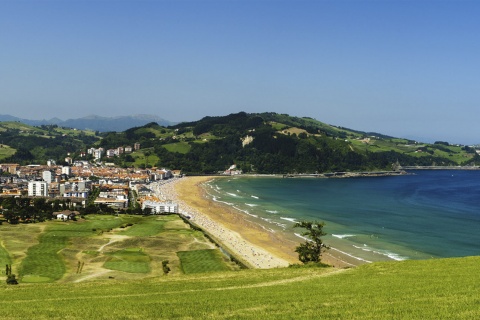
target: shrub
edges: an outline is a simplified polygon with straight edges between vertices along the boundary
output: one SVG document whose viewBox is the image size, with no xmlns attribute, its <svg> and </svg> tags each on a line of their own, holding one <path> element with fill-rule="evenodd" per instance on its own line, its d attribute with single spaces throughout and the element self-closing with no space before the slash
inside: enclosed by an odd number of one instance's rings
<svg viewBox="0 0 480 320">
<path fill-rule="evenodd" d="M 7 277 L 6 282 L 7 284 L 12 285 L 16 285 L 18 284 L 18 280 L 17 282 L 15 274 L 9 274 Z"/>
</svg>

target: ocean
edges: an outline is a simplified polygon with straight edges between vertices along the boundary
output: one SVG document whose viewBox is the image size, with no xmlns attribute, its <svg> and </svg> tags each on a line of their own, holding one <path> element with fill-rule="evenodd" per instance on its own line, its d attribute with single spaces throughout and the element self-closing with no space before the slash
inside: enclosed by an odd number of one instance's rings
<svg viewBox="0 0 480 320">
<path fill-rule="evenodd" d="M 271 231 L 283 233 L 285 236 L 302 242 L 300 235 L 302 230 L 293 228 L 294 222 L 304 220 L 314 220 L 326 222 L 324 229 L 328 234 L 323 241 L 334 250 L 339 250 L 356 259 L 367 262 L 390 260 L 419 259 L 480 255 L 480 171 L 444 170 L 419 170 L 403 176 L 369 177 L 337 179 L 260 177 L 232 177 L 213 180 L 205 185 L 207 192 L 213 200 L 234 208 L 245 217 Z"/>
</svg>

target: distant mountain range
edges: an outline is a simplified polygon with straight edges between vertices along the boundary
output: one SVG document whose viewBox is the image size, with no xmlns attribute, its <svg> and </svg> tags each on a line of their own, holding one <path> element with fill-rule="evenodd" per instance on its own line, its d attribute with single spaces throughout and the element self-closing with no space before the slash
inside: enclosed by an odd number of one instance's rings
<svg viewBox="0 0 480 320">
<path fill-rule="evenodd" d="M 176 124 L 154 115 L 139 114 L 137 115 L 110 117 L 104 117 L 96 115 L 90 115 L 85 117 L 73 119 L 63 120 L 56 118 L 40 120 L 32 120 L 20 118 L 9 115 L 0 115 L 0 121 L 15 121 L 34 126 L 47 125 L 55 124 L 55 125 L 83 130 L 90 130 L 104 132 L 114 131 L 119 132 L 134 127 L 142 126 L 151 122 L 155 122 L 162 126 L 168 126 Z"/>
</svg>

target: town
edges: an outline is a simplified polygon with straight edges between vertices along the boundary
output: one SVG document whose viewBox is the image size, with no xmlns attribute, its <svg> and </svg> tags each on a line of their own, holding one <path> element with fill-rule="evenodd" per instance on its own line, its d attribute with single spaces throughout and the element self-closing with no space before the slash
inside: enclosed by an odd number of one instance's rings
<svg viewBox="0 0 480 320">
<path fill-rule="evenodd" d="M 99 157 L 94 161 L 79 160 L 75 161 L 68 156 L 65 160 L 66 165 L 58 165 L 52 160 L 48 161 L 46 165 L 34 164 L 23 166 L 13 163 L 0 163 L 0 213 L 4 216 L 2 221 L 12 223 L 24 223 L 42 221 L 51 219 L 66 220 L 74 220 L 77 215 L 91 213 L 121 213 L 144 214 L 178 213 L 178 205 L 167 199 L 160 199 L 153 190 L 150 184 L 162 184 L 182 177 L 181 171 L 162 168 L 118 168 L 111 163 L 98 161 L 104 150 L 90 149 L 88 151 Z"/>
</svg>

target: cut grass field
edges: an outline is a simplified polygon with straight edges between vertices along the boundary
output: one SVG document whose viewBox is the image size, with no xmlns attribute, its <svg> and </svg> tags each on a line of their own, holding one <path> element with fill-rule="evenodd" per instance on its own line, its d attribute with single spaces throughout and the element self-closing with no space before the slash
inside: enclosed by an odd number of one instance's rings
<svg viewBox="0 0 480 320">
<path fill-rule="evenodd" d="M 183 272 L 186 274 L 200 273 L 216 271 L 226 271 L 230 269 L 222 262 L 224 258 L 221 253 L 217 250 L 209 249 L 204 250 L 186 251 L 177 252 L 181 262 Z"/>
<path fill-rule="evenodd" d="M 0 305 L 3 318 L 12 319 L 34 318 L 39 319 L 53 318 L 60 319 L 213 319 L 476 319 L 480 317 L 480 275 L 478 271 L 479 257 L 374 263 L 351 269 L 313 268 L 291 268 L 264 270 L 249 270 L 151 278 L 133 281 L 120 281 L 116 279 L 72 284 L 38 284 L 11 286 L 2 283 Z"/>
<path fill-rule="evenodd" d="M 150 257 L 144 253 L 141 248 L 129 248 L 121 250 L 108 253 L 108 255 L 112 258 L 105 262 L 104 267 L 108 269 L 116 270 L 133 273 L 146 273 L 150 272 Z"/>
<path fill-rule="evenodd" d="M 211 249 L 216 247 L 199 231 L 193 230 L 176 215 L 162 216 L 147 216 L 121 215 L 117 216 L 101 215 L 89 215 L 78 221 L 51 221 L 43 223 L 14 225 L 4 224 L 0 226 L 0 261 L 3 265 L 12 263 L 12 270 L 21 283 L 56 282 L 72 282 L 98 279 L 108 273 L 108 277 L 119 279 L 139 279 L 146 276 L 154 277 L 163 275 L 162 261 L 168 260 L 172 275 L 182 274 L 182 264 L 176 252 L 183 251 Z M 232 264 L 219 258 L 208 268 L 203 268 L 203 272 L 234 269 Z M 83 266 L 80 273 L 78 266 L 80 262 Z M 214 251 L 220 254 L 219 248 Z"/>
</svg>

